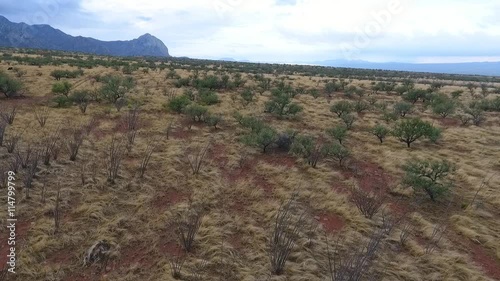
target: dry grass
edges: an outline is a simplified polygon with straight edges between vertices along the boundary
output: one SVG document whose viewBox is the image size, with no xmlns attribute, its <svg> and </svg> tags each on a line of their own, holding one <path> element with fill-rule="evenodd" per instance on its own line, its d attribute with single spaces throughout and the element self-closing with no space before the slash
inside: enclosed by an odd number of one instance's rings
<svg viewBox="0 0 500 281">
<path fill-rule="evenodd" d="M 305 108 L 299 120 L 277 120 L 261 113 L 268 94 L 256 95 L 256 101 L 244 106 L 231 98 L 232 92 L 220 93 L 222 102 L 209 108 L 211 112 L 225 116 L 225 121 L 218 131 L 204 125 L 196 125 L 189 131 L 182 123 L 182 116 L 165 112 L 161 106 L 167 99 L 162 92 L 172 87 L 165 78 L 165 72 L 133 73 L 138 84 L 131 96 L 144 102 L 133 149 L 124 154 L 117 174 L 112 173 L 114 184 L 108 181 L 105 156 L 110 150 L 110 144 L 123 115 L 105 104 L 90 104 L 84 116 L 77 107 L 47 109 L 53 79 L 48 75 L 55 67 L 19 66 L 27 73 L 23 78 L 30 94 L 27 98 L 0 101 L 10 106 L 17 105 L 15 121 L 5 130 L 5 140 L 21 134 L 20 146 L 44 139 L 70 124 L 80 128 L 96 116 L 95 129 L 84 138 L 75 162 L 69 160 L 69 154 L 63 149 L 59 158 L 46 165 L 40 164 L 28 199 L 18 194 L 19 223 L 18 234 L 18 280 L 174 280 L 171 271 L 172 262 L 182 257 L 181 279 L 187 281 L 200 276 L 205 280 L 324 280 L 326 273 L 320 265 L 327 262 L 325 232 L 332 242 L 341 234 L 344 238 L 343 249 L 363 244 L 373 231 L 382 226 L 382 215 L 385 211 L 397 214 L 401 208 L 412 209 L 406 220 L 412 227 L 401 224 L 391 232 L 380 250 L 372 268 L 372 275 L 378 280 L 492 280 L 500 265 L 500 175 L 492 178 L 477 194 L 474 204 L 467 206 L 473 199 L 483 179 L 500 171 L 500 116 L 496 113 L 487 113 L 487 122 L 481 127 L 444 126 L 427 111 L 413 113 L 444 129 L 443 138 L 436 144 L 418 140 L 410 150 L 390 136 L 382 144 L 365 129 L 382 121 L 380 112 L 370 111 L 359 116 L 345 144 L 352 152 L 353 158 L 342 168 L 332 161 L 321 161 L 315 170 L 302 161 L 276 152 L 263 156 L 258 150 L 245 147 L 238 140 L 244 131 L 231 116 L 233 110 L 260 115 L 278 130 L 292 128 L 326 137 L 325 130 L 342 122 L 329 111 L 331 103 L 344 97 L 338 92 L 330 102 L 323 97 L 300 96 L 295 99 Z M 400 185 L 401 165 L 412 157 L 448 160 L 457 164 L 456 187 L 448 203 L 434 204 L 425 199 L 419 199 Z M 299 233 L 281 276 L 270 275 L 269 242 L 277 210 L 293 193 L 318 227 Z M 370 219 L 365 218 L 350 200 L 349 189 L 362 187 L 369 178 L 378 176 L 379 170 L 391 176 L 389 197 L 380 211 Z M 191 252 L 185 253 L 170 222 L 192 204 L 203 206 L 203 213 Z M 82 267 L 84 252 L 95 243 L 107 240 L 113 247 L 114 253 L 105 267 L 94 266 Z M 204 147 L 210 139 L 210 145 L 201 169 L 194 176 L 185 156 L 186 147 Z M 85 71 L 85 76 L 71 81 L 80 89 L 97 89 L 98 84 L 87 78 L 93 74 L 115 73 L 111 68 L 97 67 Z M 432 251 L 425 251 L 436 225 L 447 225 L 446 230 Z M 322 88 L 319 79 L 292 75 L 294 85 Z M 151 150 L 151 139 L 157 140 L 143 177 L 137 175 L 146 154 Z M 0 169 L 14 156 L 0 147 Z M 398 97 L 379 93 L 377 99 L 394 103 Z M 43 128 L 33 116 L 50 115 Z M 58 210 L 58 232 L 54 235 L 54 205 Z M 401 231 L 410 231 L 404 243 L 400 243 Z M 168 124 L 173 123 L 168 141 L 164 136 Z M 0 261 L 4 261 L 5 246 L 2 241 Z M 457 88 L 447 86 L 441 90 L 447 94 Z M 183 78 L 190 74 L 186 70 L 176 70 Z M 352 83 L 369 85 L 369 81 L 355 81 Z M 88 163 L 82 176 L 81 163 Z M 6 234 L 4 227 L 0 234 L 3 242 Z M 245 161 L 240 164 L 241 155 L 247 155 Z M 69 138 L 63 133 L 63 145 Z M 376 164 L 380 169 L 367 170 Z M 467 93 L 461 99 L 471 99 Z M 3 207 L 0 216 L 6 218 Z"/>
</svg>

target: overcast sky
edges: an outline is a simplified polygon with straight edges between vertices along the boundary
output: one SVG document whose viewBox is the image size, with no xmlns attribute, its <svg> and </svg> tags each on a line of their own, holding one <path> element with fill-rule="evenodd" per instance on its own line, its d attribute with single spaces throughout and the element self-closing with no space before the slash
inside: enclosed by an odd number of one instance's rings
<svg viewBox="0 0 500 281">
<path fill-rule="evenodd" d="M 69 34 L 93 37 L 102 40 L 130 40 L 148 32 L 164 41 L 172 56 L 187 56 L 197 58 L 230 58 L 272 62 L 306 62 L 336 59 L 354 59 L 375 61 L 425 62 L 500 61 L 500 0 L 270 0 L 48 0 L 0 0 L 0 13 L 12 21 L 33 24 L 49 24 Z"/>
</svg>

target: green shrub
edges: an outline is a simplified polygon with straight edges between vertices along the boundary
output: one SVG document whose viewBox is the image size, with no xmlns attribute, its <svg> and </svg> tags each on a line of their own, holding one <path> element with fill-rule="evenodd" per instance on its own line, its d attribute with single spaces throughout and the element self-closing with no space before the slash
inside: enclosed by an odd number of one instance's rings
<svg viewBox="0 0 500 281">
<path fill-rule="evenodd" d="M 340 144 L 335 143 L 335 144 L 330 145 L 327 150 L 327 155 L 328 155 L 338 161 L 339 165 L 343 167 L 343 162 L 350 156 L 350 152 L 347 148 Z"/>
<path fill-rule="evenodd" d="M 448 176 L 456 170 L 455 166 L 446 160 L 440 161 L 425 161 L 413 159 L 409 161 L 402 167 L 406 174 L 403 180 L 404 184 L 413 188 L 417 192 L 423 191 L 430 197 L 432 201 L 436 201 L 440 197 L 446 194 L 453 185 L 452 181 L 448 179 Z"/>
<path fill-rule="evenodd" d="M 208 125 L 214 127 L 216 130 L 218 125 L 222 122 L 223 119 L 221 115 L 219 115 L 207 114 L 205 117 L 205 121 Z"/>
<path fill-rule="evenodd" d="M 430 134 L 433 127 L 431 124 L 418 118 L 411 118 L 403 120 L 396 125 L 392 133 L 399 141 L 406 143 L 408 148 L 409 148 L 411 144 L 417 140 Z"/>
<path fill-rule="evenodd" d="M 303 107 L 295 103 L 293 103 L 290 95 L 283 91 L 278 90 L 274 89 L 272 93 L 271 99 L 265 103 L 265 112 L 276 114 L 279 118 L 286 116 L 294 116 L 302 111 Z"/>
<path fill-rule="evenodd" d="M 364 111 L 368 110 L 370 108 L 370 104 L 362 100 L 357 100 L 354 104 L 354 110 L 359 114 L 363 112 Z"/>
<path fill-rule="evenodd" d="M 290 152 L 295 155 L 304 158 L 311 167 L 316 168 L 318 162 L 326 156 L 327 156 L 329 151 L 327 145 L 322 144 L 315 138 L 309 135 L 297 135 L 295 139 L 291 146 Z"/>
<path fill-rule="evenodd" d="M 384 126 L 379 124 L 378 124 L 370 130 L 370 133 L 377 137 L 379 140 L 382 144 L 385 138 L 390 132 L 390 130 Z"/>
<path fill-rule="evenodd" d="M 6 98 L 13 97 L 18 94 L 18 93 L 22 88 L 22 83 L 19 81 L 15 79 L 10 77 L 5 73 L 1 71 L 0 72 L 0 93 L 3 93 Z"/>
<path fill-rule="evenodd" d="M 354 115 L 350 114 L 344 114 L 340 117 L 345 126 L 348 130 L 351 130 L 355 121 L 356 121 L 356 117 Z"/>
<path fill-rule="evenodd" d="M 189 104 L 189 105 L 185 107 L 184 112 L 185 114 L 191 118 L 192 118 L 193 121 L 198 122 L 202 122 L 204 117 L 208 110 L 207 108 L 198 104 Z"/>
<path fill-rule="evenodd" d="M 90 102 L 90 95 L 88 90 L 77 90 L 79 91 L 75 91 L 69 96 L 70 101 L 78 105 L 78 106 L 82 113 L 85 113 L 89 102 Z"/>
<path fill-rule="evenodd" d="M 57 96 L 51 100 L 56 103 L 56 107 L 63 108 L 63 107 L 67 107 L 69 106 L 71 101 L 70 100 L 69 98 L 63 95 L 59 96 Z"/>
<path fill-rule="evenodd" d="M 167 106 L 167 107 L 170 111 L 178 113 L 182 113 L 187 106 L 191 103 L 191 101 L 188 96 L 184 95 L 180 95 L 173 98 L 168 101 Z"/>
<path fill-rule="evenodd" d="M 405 102 L 399 102 L 395 104 L 393 108 L 395 114 L 399 115 L 399 116 L 404 118 L 407 114 L 411 113 L 413 106 L 411 103 Z"/>
<path fill-rule="evenodd" d="M 243 141 L 248 145 L 257 147 L 261 149 L 262 153 L 266 153 L 266 150 L 272 145 L 276 142 L 278 134 L 276 130 L 268 126 L 265 126 L 258 131 L 244 136 Z"/>
<path fill-rule="evenodd" d="M 453 114 L 455 111 L 456 107 L 456 103 L 447 96 L 443 94 L 441 94 L 434 97 L 434 98 L 431 102 L 431 106 L 433 113 L 439 115 L 443 118 L 445 118 L 449 115 Z"/>
<path fill-rule="evenodd" d="M 255 94 L 250 88 L 245 88 L 240 94 L 241 98 L 243 99 L 244 105 L 248 105 L 250 103 L 254 100 Z"/>
<path fill-rule="evenodd" d="M 62 81 L 64 82 L 60 82 L 53 84 L 52 88 L 52 92 L 56 94 L 61 94 L 65 96 L 67 98 L 72 87 L 72 84 L 67 81 Z"/>
<path fill-rule="evenodd" d="M 198 95 L 200 104 L 207 105 L 212 105 L 216 104 L 220 102 L 219 97 L 216 93 L 207 89 L 201 89 L 198 91 Z"/>
<path fill-rule="evenodd" d="M 350 102 L 342 100 L 343 101 L 339 101 L 333 104 L 330 109 L 331 112 L 337 114 L 338 117 L 341 117 L 343 115 L 348 114 L 352 112 L 353 108 Z"/>
<path fill-rule="evenodd" d="M 347 137 L 348 133 L 348 128 L 344 126 L 337 126 L 333 128 L 332 128 L 327 131 L 327 133 L 335 139 L 339 141 L 340 144 L 342 144 L 342 141 Z"/>
</svg>

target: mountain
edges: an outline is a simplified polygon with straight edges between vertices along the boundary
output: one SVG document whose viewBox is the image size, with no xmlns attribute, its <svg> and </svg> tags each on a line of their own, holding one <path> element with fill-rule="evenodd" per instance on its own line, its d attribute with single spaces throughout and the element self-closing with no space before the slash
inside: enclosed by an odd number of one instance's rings
<svg viewBox="0 0 500 281">
<path fill-rule="evenodd" d="M 6 18 L 0 15 L 0 46 L 7 47 L 59 50 L 64 51 L 89 53 L 99 55 L 124 56 L 146 56 L 169 57 L 168 49 L 161 40 L 149 34 L 145 34 L 136 39 L 128 41 L 102 41 L 87 37 L 78 36 L 76 37 L 69 35 L 48 25 L 28 25 L 24 23 L 15 23 L 11 22 Z"/>
<path fill-rule="evenodd" d="M 490 76 L 500 76 L 500 62 L 480 62 L 458 63 L 424 63 L 420 64 L 391 62 L 383 63 L 377 63 L 358 60 L 328 60 L 313 62 L 311 64 L 324 66 L 341 67 L 361 68 L 368 69 L 377 69 L 401 71 L 424 72 L 437 73 L 460 74 L 485 75 Z"/>
</svg>

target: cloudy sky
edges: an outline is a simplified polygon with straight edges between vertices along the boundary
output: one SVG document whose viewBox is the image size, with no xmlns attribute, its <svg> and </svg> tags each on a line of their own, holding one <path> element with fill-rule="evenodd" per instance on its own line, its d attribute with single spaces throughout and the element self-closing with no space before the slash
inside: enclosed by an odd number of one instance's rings
<svg viewBox="0 0 500 281">
<path fill-rule="evenodd" d="M 168 47 L 171 55 L 213 59 L 226 58 L 245 59 L 253 61 L 280 62 L 309 62 L 336 59 L 351 59 L 375 61 L 430 62 L 500 61 L 500 0 L 494 0 L 315 0 L 91 0 L 0 0 L 0 14 L 15 22 L 25 22 L 29 24 L 49 24 L 69 34 L 87 36 L 103 40 L 128 40 L 149 32 L 161 39 Z"/>
</svg>

